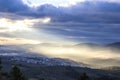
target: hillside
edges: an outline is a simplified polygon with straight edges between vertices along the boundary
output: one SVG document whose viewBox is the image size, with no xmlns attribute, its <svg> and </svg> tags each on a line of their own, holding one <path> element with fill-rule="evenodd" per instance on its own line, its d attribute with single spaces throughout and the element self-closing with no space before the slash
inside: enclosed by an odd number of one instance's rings
<svg viewBox="0 0 120 80">
<path fill-rule="evenodd" d="M 92 79 L 97 80 L 120 80 L 120 70 L 114 70 L 114 69 L 112 70 L 92 69 L 84 67 L 77 67 L 71 66 L 55 65 L 57 66 L 53 65 L 55 66 L 44 65 L 40 64 L 30 63 L 18 61 L 11 61 L 10 62 L 9 57 L 4 57 L 3 59 L 2 57 L 3 65 L 3 71 L 8 72 L 9 72 L 13 65 L 18 65 L 22 71 L 29 79 L 34 80 L 34 79 L 37 80 L 43 80 L 41 79 L 48 80 L 78 80 L 81 74 L 82 75 L 84 73 L 86 73 L 90 78 L 90 80 L 94 80 Z"/>
</svg>

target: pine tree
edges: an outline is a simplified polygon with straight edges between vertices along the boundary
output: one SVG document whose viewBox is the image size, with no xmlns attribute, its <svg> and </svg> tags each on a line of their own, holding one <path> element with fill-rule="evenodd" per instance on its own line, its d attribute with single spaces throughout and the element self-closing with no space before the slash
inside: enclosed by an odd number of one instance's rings
<svg viewBox="0 0 120 80">
<path fill-rule="evenodd" d="M 9 80 L 27 80 L 23 74 L 21 73 L 20 69 L 16 66 L 15 65 L 12 69 L 11 74 L 11 79 Z"/>
<path fill-rule="evenodd" d="M 2 61 L 0 57 L 0 72 L 2 69 Z"/>
<path fill-rule="evenodd" d="M 2 79 L 2 62 L 0 57 L 0 80 Z"/>
<path fill-rule="evenodd" d="M 2 69 L 2 61 L 0 57 L 0 80 L 7 80 L 7 73 L 3 72 Z"/>
<path fill-rule="evenodd" d="M 80 79 L 78 80 L 88 80 L 89 78 L 87 74 L 85 73 L 83 73 L 80 77 Z"/>
</svg>

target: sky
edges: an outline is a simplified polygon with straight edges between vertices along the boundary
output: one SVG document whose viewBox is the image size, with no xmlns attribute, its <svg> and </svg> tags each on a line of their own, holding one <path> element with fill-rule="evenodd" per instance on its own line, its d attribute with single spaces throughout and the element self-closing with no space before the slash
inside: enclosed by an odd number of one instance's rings
<svg viewBox="0 0 120 80">
<path fill-rule="evenodd" d="M 81 51 L 80 53 L 80 48 L 74 48 L 74 45 L 82 43 L 89 43 L 106 44 L 110 43 L 119 42 L 120 40 L 120 1 L 116 0 L 6 0 L 0 0 L 0 44 L 3 45 L 9 45 L 7 44 L 14 45 L 23 45 L 27 44 L 34 45 L 40 45 L 37 47 L 34 46 L 28 50 L 32 51 L 37 52 L 44 55 L 55 57 L 73 58 L 74 55 L 74 61 L 77 56 L 79 57 L 88 55 L 89 54 L 81 55 L 82 52 L 84 53 L 88 53 L 84 51 Z M 109 59 L 113 58 L 119 59 L 120 55 L 113 55 L 111 51 L 106 50 L 103 52 L 100 51 L 92 54 L 92 50 L 88 51 L 90 52 L 91 56 L 88 56 L 84 59 L 98 58 L 96 59 Z M 103 54 L 107 52 L 109 52 L 109 54 Z M 47 53 L 46 49 L 48 49 Z"/>
<path fill-rule="evenodd" d="M 23 0 L 24 2 L 28 4 L 33 6 L 37 6 L 45 4 L 51 4 L 57 7 L 59 6 L 63 6 L 67 7 L 73 5 L 74 5 L 78 2 L 81 2 L 85 0 Z"/>
<path fill-rule="evenodd" d="M 33 6 L 37 6 L 45 4 L 51 4 L 58 7 L 59 6 L 69 7 L 69 6 L 77 4 L 78 2 L 91 1 L 95 1 L 93 2 L 97 1 L 101 1 L 114 2 L 120 2 L 120 1 L 116 0 L 23 0 L 24 2 Z"/>
</svg>

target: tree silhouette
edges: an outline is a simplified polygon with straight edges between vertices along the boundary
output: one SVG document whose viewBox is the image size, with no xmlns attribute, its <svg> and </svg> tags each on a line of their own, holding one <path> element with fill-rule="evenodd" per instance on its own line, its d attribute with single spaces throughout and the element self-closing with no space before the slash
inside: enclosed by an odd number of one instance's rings
<svg viewBox="0 0 120 80">
<path fill-rule="evenodd" d="M 7 80 L 7 76 L 8 74 L 7 73 L 2 71 L 2 61 L 0 57 L 0 80 Z"/>
<path fill-rule="evenodd" d="M 23 74 L 21 73 L 20 69 L 16 66 L 15 65 L 12 69 L 11 74 L 11 79 L 9 80 L 27 80 Z"/>
<path fill-rule="evenodd" d="M 85 73 L 83 73 L 80 77 L 80 79 L 78 80 L 88 80 L 89 78 L 87 74 Z"/>
<path fill-rule="evenodd" d="M 2 62 L 0 57 L 0 80 L 2 79 Z"/>
<path fill-rule="evenodd" d="M 2 69 L 2 61 L 0 57 L 0 72 Z"/>
</svg>

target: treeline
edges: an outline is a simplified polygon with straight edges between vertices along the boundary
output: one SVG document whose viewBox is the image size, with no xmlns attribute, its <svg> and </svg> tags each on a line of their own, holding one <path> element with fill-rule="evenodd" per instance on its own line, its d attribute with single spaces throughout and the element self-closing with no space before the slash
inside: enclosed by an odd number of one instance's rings
<svg viewBox="0 0 120 80">
<path fill-rule="evenodd" d="M 15 65 L 14 65 L 9 73 L 2 71 L 3 66 L 2 65 L 2 61 L 0 57 L 0 80 L 28 80 L 25 76 L 21 71 L 19 67 Z"/>
<path fill-rule="evenodd" d="M 0 57 L 0 80 L 29 80 L 22 72 L 19 67 L 15 65 L 11 68 L 10 72 L 5 72 L 2 70 L 3 66 L 2 65 L 2 61 Z M 77 77 L 76 80 L 90 80 L 89 76 L 85 73 L 77 75 L 76 74 L 72 74 L 70 71 L 68 74 L 75 75 Z M 40 78 L 42 79 L 38 79 L 41 80 L 49 80 L 45 78 Z M 70 67 L 69 69 L 73 71 L 74 70 Z M 50 78 L 50 80 L 51 80 L 51 79 Z"/>
</svg>

